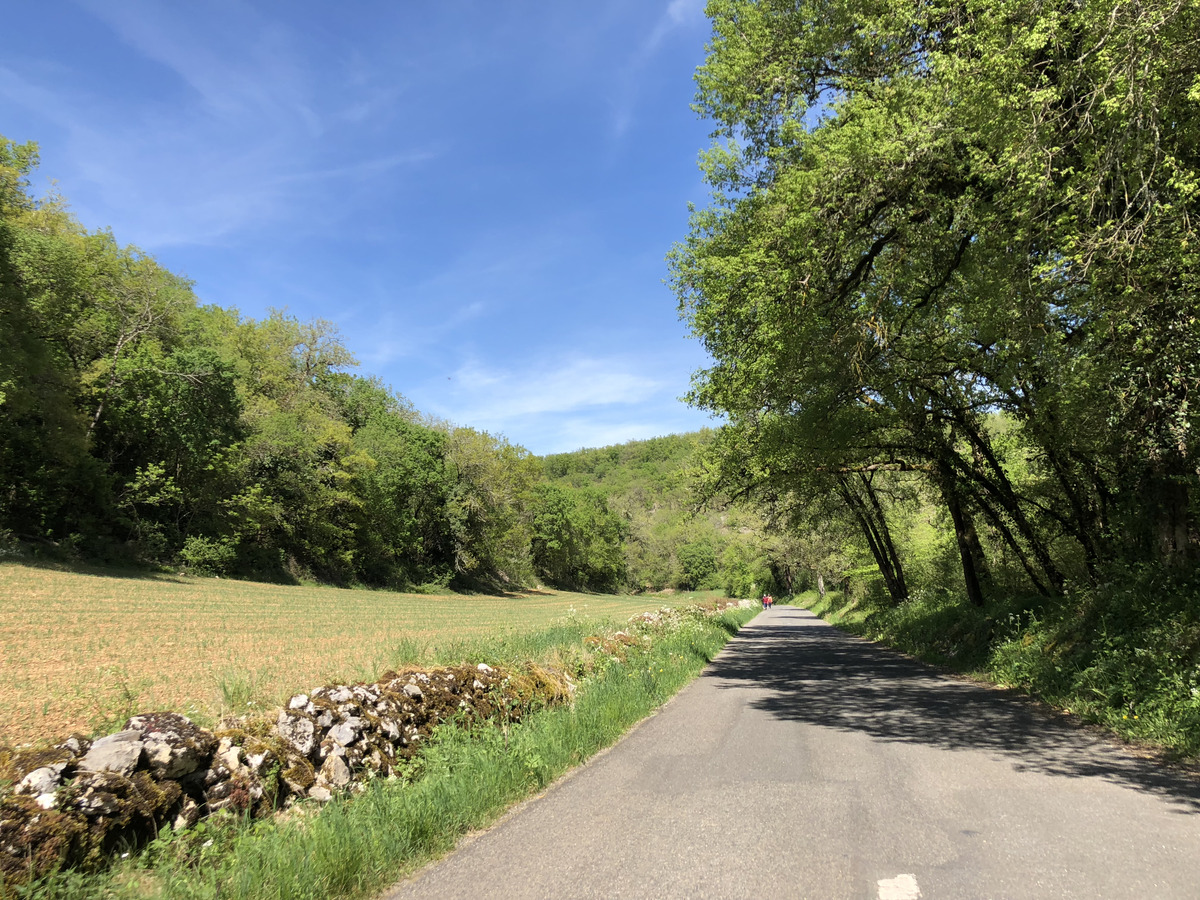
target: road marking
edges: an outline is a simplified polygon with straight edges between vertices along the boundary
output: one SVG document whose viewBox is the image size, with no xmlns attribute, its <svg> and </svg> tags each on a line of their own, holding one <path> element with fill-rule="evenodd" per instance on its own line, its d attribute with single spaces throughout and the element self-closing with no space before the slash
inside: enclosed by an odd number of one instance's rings
<svg viewBox="0 0 1200 900">
<path fill-rule="evenodd" d="M 922 895 L 914 875 L 910 874 L 901 874 L 891 879 L 882 879 L 878 881 L 878 894 L 879 900 L 918 900 Z"/>
</svg>

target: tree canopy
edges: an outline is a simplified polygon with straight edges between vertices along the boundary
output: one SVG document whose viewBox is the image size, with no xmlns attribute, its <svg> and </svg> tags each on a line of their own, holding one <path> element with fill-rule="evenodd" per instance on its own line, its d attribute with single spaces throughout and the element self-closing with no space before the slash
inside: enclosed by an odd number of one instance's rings
<svg viewBox="0 0 1200 900">
<path fill-rule="evenodd" d="M 693 215 L 691 233 L 670 257 L 682 314 L 715 362 L 696 376 L 691 401 L 730 416 L 720 469 L 724 483 L 779 494 L 837 496 L 856 514 L 897 601 L 907 592 L 882 521 L 872 521 L 874 485 L 916 477 L 936 493 L 953 522 L 969 594 L 980 603 L 985 565 L 978 520 L 1041 591 L 1060 591 L 1067 576 L 1092 577 L 1113 559 L 1148 559 L 1175 566 L 1191 559 L 1196 548 L 1197 410 L 1191 401 L 1200 382 L 1196 228 L 1200 183 L 1200 8 L 1188 2 L 833 2 L 711 0 L 713 36 L 698 77 L 697 109 L 714 120 L 719 142 L 702 157 L 714 203 Z"/>
</svg>

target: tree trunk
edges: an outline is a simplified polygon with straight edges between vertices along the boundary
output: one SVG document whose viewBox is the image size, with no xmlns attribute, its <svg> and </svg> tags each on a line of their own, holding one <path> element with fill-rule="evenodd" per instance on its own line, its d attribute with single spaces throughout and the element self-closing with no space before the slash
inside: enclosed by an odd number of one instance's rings
<svg viewBox="0 0 1200 900">
<path fill-rule="evenodd" d="M 955 474 L 951 466 L 940 459 L 938 463 L 940 487 L 954 526 L 960 557 L 966 591 L 969 601 L 977 607 L 984 607 L 985 601 L 978 572 L 977 561 L 982 555 L 973 522 L 968 511 L 963 508 Z"/>
<path fill-rule="evenodd" d="M 1026 553 L 1024 548 L 1008 526 L 1000 512 L 992 505 L 991 497 L 976 490 L 969 483 L 966 488 L 972 491 L 972 496 L 986 518 L 1000 534 L 1004 541 L 1017 557 L 1037 592 L 1043 596 L 1052 596 L 1052 593 L 1046 586 L 1038 572 Z"/>
<path fill-rule="evenodd" d="M 897 605 L 907 599 L 908 593 L 901 564 L 890 537 L 883 511 L 868 480 L 864 479 L 866 491 L 871 501 L 870 506 L 844 478 L 839 478 L 840 491 L 844 500 L 856 517 L 877 566 L 884 580 L 893 603 Z"/>
<path fill-rule="evenodd" d="M 860 478 L 863 484 L 865 493 L 875 514 L 875 519 L 878 524 L 878 532 L 886 553 L 891 560 L 901 599 L 907 599 L 908 595 L 906 581 L 899 555 L 894 547 L 883 509 L 873 488 L 870 479 L 867 475 L 860 473 Z"/>
<path fill-rule="evenodd" d="M 1056 594 L 1062 595 L 1065 585 L 1065 578 L 1051 557 L 1048 548 L 1040 539 L 1026 515 L 1019 497 L 991 447 L 986 435 L 964 416 L 955 421 L 955 427 L 960 428 L 986 465 L 987 471 L 968 465 L 959 458 L 960 466 L 955 467 L 977 484 L 979 489 L 989 495 L 1009 516 L 1018 534 L 1022 537 Z M 948 457 L 938 462 L 951 463 Z M 946 452 L 957 457 L 952 449 Z"/>
<path fill-rule="evenodd" d="M 1188 485 L 1184 479 L 1166 472 L 1162 466 L 1156 466 L 1149 471 L 1145 478 L 1144 501 L 1148 512 L 1151 552 L 1158 562 L 1168 567 L 1182 566 L 1189 560 L 1193 549 L 1190 534 Z"/>
</svg>

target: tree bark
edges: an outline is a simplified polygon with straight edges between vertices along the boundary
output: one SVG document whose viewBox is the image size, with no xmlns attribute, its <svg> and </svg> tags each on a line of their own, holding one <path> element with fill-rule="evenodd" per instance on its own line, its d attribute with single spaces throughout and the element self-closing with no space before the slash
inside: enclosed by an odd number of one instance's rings
<svg viewBox="0 0 1200 900">
<path fill-rule="evenodd" d="M 941 490 L 951 516 L 956 536 L 967 595 L 972 605 L 979 607 L 986 606 L 976 562 L 977 554 L 981 556 L 981 550 L 978 546 L 978 538 L 969 514 L 963 507 L 957 483 L 957 477 L 952 467 L 944 461 L 939 461 L 939 478 Z"/>
<path fill-rule="evenodd" d="M 893 603 L 897 605 L 907 599 L 908 593 L 901 563 L 891 540 L 885 517 L 868 480 L 864 479 L 864 486 L 871 501 L 870 505 L 863 499 L 844 477 L 838 477 L 839 489 L 844 501 L 854 514 L 886 586 Z"/>
</svg>

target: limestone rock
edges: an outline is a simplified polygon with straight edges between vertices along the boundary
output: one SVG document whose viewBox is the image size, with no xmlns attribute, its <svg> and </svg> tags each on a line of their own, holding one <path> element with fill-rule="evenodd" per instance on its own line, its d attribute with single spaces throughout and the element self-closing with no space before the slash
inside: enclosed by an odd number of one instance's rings
<svg viewBox="0 0 1200 900">
<path fill-rule="evenodd" d="M 180 831 L 190 827 L 196 824 L 200 817 L 200 806 L 191 797 L 185 797 L 182 804 L 181 808 L 172 821 L 172 827 L 174 831 Z"/>
<path fill-rule="evenodd" d="M 380 697 L 379 691 L 370 686 L 362 685 L 356 685 L 352 690 L 353 695 L 360 703 L 367 704 L 372 704 L 378 701 Z"/>
<path fill-rule="evenodd" d="M 343 787 L 349 783 L 351 779 L 350 770 L 342 756 L 330 755 L 325 761 L 319 773 L 322 780 L 329 785 L 336 787 Z"/>
<path fill-rule="evenodd" d="M 242 748 L 236 746 L 232 746 L 223 752 L 218 752 L 213 758 L 232 773 L 242 766 L 242 756 L 243 752 Z"/>
<path fill-rule="evenodd" d="M 209 768 L 203 771 L 202 784 L 207 788 L 230 779 L 232 775 L 232 771 L 221 763 L 216 763 Z"/>
<path fill-rule="evenodd" d="M 245 762 L 248 769 L 256 776 L 262 777 L 266 771 L 276 760 L 275 754 L 269 750 L 265 750 L 259 753 L 246 755 Z"/>
<path fill-rule="evenodd" d="M 100 739 L 94 742 L 88 752 L 81 760 L 79 764 L 80 769 L 87 772 L 112 772 L 127 776 L 133 773 L 137 768 L 143 755 L 144 745 L 141 739 L 143 732 L 139 730 L 128 729 Z"/>
<path fill-rule="evenodd" d="M 350 717 L 331 728 L 327 736 L 343 746 L 348 746 L 354 743 L 361 735 L 365 721 L 356 717 Z"/>
<path fill-rule="evenodd" d="M 319 784 L 315 784 L 308 790 L 308 797 L 319 802 L 327 802 L 332 799 L 332 793 L 326 786 Z"/>
<path fill-rule="evenodd" d="M 144 731 L 137 728 L 125 728 L 127 729 L 100 738 L 93 742 L 90 749 L 94 749 L 98 747 L 103 747 L 118 743 L 135 742 L 141 741 L 144 735 Z"/>
<path fill-rule="evenodd" d="M 78 735 L 73 735 L 57 746 L 60 749 L 66 750 L 76 757 L 84 755 L 90 746 L 90 741 Z"/>
<path fill-rule="evenodd" d="M 67 767 L 67 763 L 57 763 L 35 769 L 27 774 L 16 787 L 15 792 L 19 794 L 28 794 L 39 795 L 52 794 L 61 786 L 64 772 Z"/>
<path fill-rule="evenodd" d="M 102 771 L 84 774 L 73 785 L 76 793 L 72 804 L 87 817 L 111 816 L 121 810 L 122 802 L 110 780 L 112 776 Z"/>
<path fill-rule="evenodd" d="M 415 684 L 405 684 L 402 690 L 404 694 L 408 697 L 419 702 L 424 700 L 424 695 L 420 687 Z"/>
<path fill-rule="evenodd" d="M 309 757 L 317 747 L 314 722 L 305 716 L 294 711 L 285 711 L 281 710 L 274 731 L 303 757 Z"/>
<path fill-rule="evenodd" d="M 309 697 L 305 694 L 297 694 L 290 699 L 288 706 L 288 709 L 297 710 L 306 708 L 309 704 Z"/>
<path fill-rule="evenodd" d="M 176 779 L 205 767 L 218 743 L 211 732 L 196 726 L 186 716 L 169 712 L 155 712 L 132 717 L 127 723 L 127 728 L 142 731 L 147 762 L 153 774 L 160 779 Z"/>
</svg>

